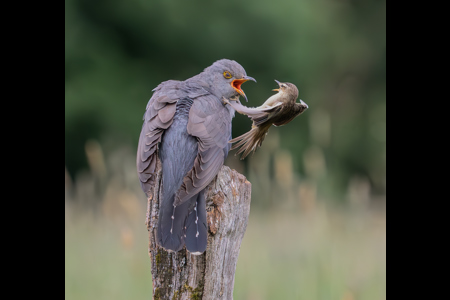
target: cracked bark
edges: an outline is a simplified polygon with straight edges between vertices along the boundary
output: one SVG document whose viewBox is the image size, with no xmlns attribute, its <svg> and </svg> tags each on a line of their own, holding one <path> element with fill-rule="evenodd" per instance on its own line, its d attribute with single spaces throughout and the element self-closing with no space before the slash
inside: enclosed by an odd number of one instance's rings
<svg viewBox="0 0 450 300">
<path fill-rule="evenodd" d="M 153 287 L 153 299 L 168 299 L 173 300 L 196 299 L 233 299 L 234 276 L 241 243 L 247 226 L 250 208 L 251 184 L 244 176 L 224 165 L 215 179 L 207 186 L 206 202 L 208 229 L 208 245 L 204 254 L 196 256 L 190 254 L 184 249 L 176 253 L 168 252 L 156 245 L 156 228 L 158 221 L 161 175 L 160 167 L 158 169 L 155 189 L 148 194 L 147 218 L 146 223 L 149 234 L 149 255 L 151 259 L 151 268 Z"/>
</svg>

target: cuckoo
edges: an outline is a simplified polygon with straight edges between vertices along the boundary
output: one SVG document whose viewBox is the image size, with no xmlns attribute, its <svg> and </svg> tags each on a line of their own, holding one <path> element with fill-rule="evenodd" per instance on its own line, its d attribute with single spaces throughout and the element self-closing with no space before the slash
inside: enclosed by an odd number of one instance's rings
<svg viewBox="0 0 450 300">
<path fill-rule="evenodd" d="M 199 255 L 207 249 L 207 230 L 205 189 L 218 173 L 232 145 L 228 143 L 231 138 L 231 122 L 235 112 L 231 106 L 223 104 L 222 98 L 238 99 L 240 95 L 247 99 L 241 85 L 248 80 L 257 81 L 248 75 L 243 67 L 234 60 L 222 59 L 215 62 L 199 74 L 184 81 L 170 80 L 161 83 L 153 90 L 153 94 L 147 105 L 137 150 L 137 169 L 142 190 L 148 195 L 156 181 L 156 162 L 159 157 L 162 167 L 162 196 L 160 200 L 160 206 L 157 233 L 157 244 L 169 251 L 179 251 L 185 246 L 189 253 Z"/>
</svg>

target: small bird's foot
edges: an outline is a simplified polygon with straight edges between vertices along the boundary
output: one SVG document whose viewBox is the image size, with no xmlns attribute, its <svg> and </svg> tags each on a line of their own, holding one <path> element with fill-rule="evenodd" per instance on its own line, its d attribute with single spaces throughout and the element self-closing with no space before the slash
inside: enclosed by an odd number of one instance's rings
<svg viewBox="0 0 450 300">
<path fill-rule="evenodd" d="M 229 100 L 224 97 L 222 97 L 222 101 L 223 105 L 230 104 Z"/>
</svg>

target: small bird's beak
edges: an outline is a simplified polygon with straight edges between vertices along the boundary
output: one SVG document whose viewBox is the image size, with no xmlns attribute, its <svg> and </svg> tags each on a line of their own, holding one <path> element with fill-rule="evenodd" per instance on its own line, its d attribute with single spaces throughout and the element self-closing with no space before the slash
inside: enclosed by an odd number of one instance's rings
<svg viewBox="0 0 450 300">
<path fill-rule="evenodd" d="M 241 95 L 245 98 L 246 102 L 248 102 L 248 100 L 244 92 L 241 88 L 242 83 L 246 82 L 247 81 L 251 80 L 255 82 L 257 81 L 253 78 L 249 76 L 245 76 L 241 79 L 236 79 L 231 82 L 231 86 Z"/>
<path fill-rule="evenodd" d="M 275 82 L 281 87 L 281 83 L 277 80 L 275 78 Z M 271 91 L 278 91 L 279 92 L 280 91 L 279 87 L 278 89 L 274 89 Z"/>
</svg>

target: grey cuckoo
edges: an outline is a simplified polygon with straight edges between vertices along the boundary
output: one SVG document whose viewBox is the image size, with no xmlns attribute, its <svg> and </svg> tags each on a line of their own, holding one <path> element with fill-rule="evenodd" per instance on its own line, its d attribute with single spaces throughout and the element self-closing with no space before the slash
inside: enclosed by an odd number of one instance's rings
<svg viewBox="0 0 450 300">
<path fill-rule="evenodd" d="M 231 106 L 223 104 L 222 97 L 238 99 L 240 94 L 247 99 L 241 87 L 242 82 L 255 79 L 246 75 L 243 67 L 235 61 L 226 59 L 217 61 L 200 73 L 184 81 L 168 80 L 158 85 L 147 105 L 137 151 L 137 166 L 141 187 L 147 195 L 155 183 L 157 155 L 162 163 L 162 191 L 157 232 L 157 243 L 168 251 L 178 251 L 184 247 L 192 254 L 201 254 L 207 249 L 207 232 L 205 188 L 219 172 L 230 149 L 231 123 L 235 111 Z"/>
</svg>

